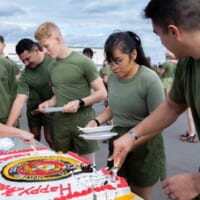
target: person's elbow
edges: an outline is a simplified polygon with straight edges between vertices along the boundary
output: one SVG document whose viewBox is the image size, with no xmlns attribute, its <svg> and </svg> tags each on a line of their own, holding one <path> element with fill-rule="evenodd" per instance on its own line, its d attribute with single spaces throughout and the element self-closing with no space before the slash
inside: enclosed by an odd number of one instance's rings
<svg viewBox="0 0 200 200">
<path fill-rule="evenodd" d="M 168 106 L 170 107 L 170 111 L 171 110 L 178 116 L 186 110 L 188 106 L 185 104 L 177 103 L 173 101 L 169 96 L 166 101 Z"/>
</svg>

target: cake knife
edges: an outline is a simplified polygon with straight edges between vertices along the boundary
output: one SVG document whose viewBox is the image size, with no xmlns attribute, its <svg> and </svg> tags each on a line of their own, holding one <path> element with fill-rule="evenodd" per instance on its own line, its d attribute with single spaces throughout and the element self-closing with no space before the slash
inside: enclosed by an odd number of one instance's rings
<svg viewBox="0 0 200 200">
<path fill-rule="evenodd" d="M 112 169 L 112 181 L 115 181 L 117 174 L 117 173 L 119 169 L 119 162 L 120 164 L 118 156 L 115 160 L 114 158 L 114 165 Z"/>
</svg>

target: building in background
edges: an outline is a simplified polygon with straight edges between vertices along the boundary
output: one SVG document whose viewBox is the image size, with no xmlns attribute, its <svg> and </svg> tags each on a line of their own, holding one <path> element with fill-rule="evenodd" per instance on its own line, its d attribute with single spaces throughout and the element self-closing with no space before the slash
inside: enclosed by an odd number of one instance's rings
<svg viewBox="0 0 200 200">
<path fill-rule="evenodd" d="M 9 57 L 15 61 L 19 66 L 21 70 L 24 68 L 24 65 L 18 57 L 18 56 L 15 51 L 15 44 L 7 43 L 4 51 L 5 55 Z M 89 47 L 92 48 L 93 52 L 94 52 L 93 57 L 93 59 L 92 59 L 96 65 L 98 69 L 98 70 L 102 67 L 104 60 L 104 52 L 103 48 L 97 47 Z M 86 47 L 75 47 L 69 46 L 69 48 L 73 49 L 75 51 L 80 53 L 81 54 L 82 54 L 82 50 Z"/>
</svg>

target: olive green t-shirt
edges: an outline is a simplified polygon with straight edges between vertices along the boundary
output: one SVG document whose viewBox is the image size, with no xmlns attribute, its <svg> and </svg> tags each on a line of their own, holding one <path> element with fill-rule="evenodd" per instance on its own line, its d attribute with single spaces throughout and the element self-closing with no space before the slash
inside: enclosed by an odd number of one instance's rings
<svg viewBox="0 0 200 200">
<path fill-rule="evenodd" d="M 109 76 L 108 89 L 109 104 L 112 109 L 113 115 L 113 121 L 116 126 L 125 127 L 133 127 L 143 120 L 147 116 L 164 100 L 164 91 L 162 83 L 160 79 L 156 73 L 152 70 L 144 66 L 140 66 L 138 71 L 136 75 L 130 79 L 124 80 L 116 77 L 113 73 Z"/>
<path fill-rule="evenodd" d="M 176 64 L 172 62 L 168 61 L 165 62 L 159 67 L 165 70 L 164 75 L 163 74 L 162 78 L 174 78 L 174 76 L 176 68 Z"/>
<path fill-rule="evenodd" d="M 124 134 L 129 130 L 134 127 L 139 123 L 146 117 L 165 99 L 163 85 L 160 79 L 156 73 L 152 70 L 144 66 L 140 66 L 137 72 L 133 77 L 126 80 L 121 79 L 116 77 L 114 73 L 109 76 L 108 89 L 109 106 L 111 107 L 113 114 L 114 127 L 113 131 L 118 133 L 120 136 Z M 123 165 L 119 172 L 120 175 L 124 177 L 128 180 L 129 184 L 133 184 L 139 187 L 146 187 L 150 185 L 154 185 L 159 179 L 162 180 L 166 177 L 164 144 L 163 142 L 162 133 L 149 141 L 128 154 Z M 109 154 L 112 155 L 112 141 L 110 141 L 109 146 Z"/>
<path fill-rule="evenodd" d="M 110 65 L 107 65 L 103 67 L 99 70 L 100 77 L 104 78 L 102 77 L 105 75 L 110 75 L 112 71 L 111 70 L 109 66 Z"/>
<path fill-rule="evenodd" d="M 199 135 L 200 137 L 200 84 L 200 58 L 199 60 L 195 60 L 192 58 L 189 57 L 181 59 L 180 60 L 177 65 L 174 82 L 170 91 L 169 95 L 172 100 L 177 103 L 182 104 L 187 104 L 191 109 L 196 128 Z"/>
<path fill-rule="evenodd" d="M 0 112 L 0 119 L 7 118 L 13 101 L 16 95 L 17 84 L 16 82 L 15 71 L 15 67 L 13 67 L 12 62 L 11 62 L 6 58 L 4 58 L 0 57 L 0 103 L 1 107 Z"/>
<path fill-rule="evenodd" d="M 62 59 L 58 59 L 53 62 L 49 68 L 49 72 L 52 84 L 54 86 L 55 90 L 56 98 L 56 102 L 57 106 L 62 106 L 66 104 L 70 101 L 86 97 L 86 96 L 90 95 L 90 83 L 98 78 L 99 75 L 96 67 L 93 61 L 85 56 L 80 54 L 80 53 L 72 51 L 70 55 L 67 57 Z"/>
<path fill-rule="evenodd" d="M 39 64 L 36 68 L 31 68 L 27 67 L 23 70 L 19 80 L 18 83 L 17 93 L 19 94 L 23 94 L 29 96 L 28 102 L 29 101 L 33 100 L 35 101 L 37 97 L 39 98 L 38 101 L 41 102 L 51 98 L 53 94 L 49 76 L 48 73 L 48 69 L 49 65 L 53 60 L 53 59 L 47 56 L 45 56 L 43 62 Z M 33 93 L 32 91 L 33 89 Z M 37 96 L 36 94 L 37 92 Z"/>
<path fill-rule="evenodd" d="M 8 57 L 6 57 L 11 64 L 14 68 L 15 72 L 15 76 L 16 75 L 20 73 L 19 65 L 18 67 L 17 63 Z"/>
</svg>

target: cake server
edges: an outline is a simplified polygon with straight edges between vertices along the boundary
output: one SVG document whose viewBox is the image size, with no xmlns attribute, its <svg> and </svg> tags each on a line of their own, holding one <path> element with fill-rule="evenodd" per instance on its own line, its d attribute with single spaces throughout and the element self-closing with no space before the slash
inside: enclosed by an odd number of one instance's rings
<svg viewBox="0 0 200 200">
<path fill-rule="evenodd" d="M 117 156 L 115 160 L 114 158 L 114 165 L 111 171 L 112 171 L 112 181 L 115 181 L 116 179 L 117 173 L 119 169 L 119 162 L 120 164 L 119 159 Z"/>
<path fill-rule="evenodd" d="M 115 182 L 118 170 L 119 170 L 119 168 L 114 166 L 112 169 L 112 181 Z"/>
</svg>

